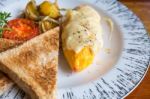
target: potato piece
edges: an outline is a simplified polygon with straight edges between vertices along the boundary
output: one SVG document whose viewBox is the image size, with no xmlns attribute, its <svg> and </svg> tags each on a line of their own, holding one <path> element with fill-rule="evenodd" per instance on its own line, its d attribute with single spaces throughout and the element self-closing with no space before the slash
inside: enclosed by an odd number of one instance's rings
<svg viewBox="0 0 150 99">
<path fill-rule="evenodd" d="M 41 33 L 45 32 L 55 27 L 59 26 L 59 22 L 58 21 L 53 19 L 48 16 L 44 17 L 39 23 L 39 25 L 41 32 Z"/>
<path fill-rule="evenodd" d="M 87 47 L 83 48 L 79 53 L 76 53 L 72 50 L 66 50 L 68 49 L 64 50 L 64 54 L 68 62 L 71 67 L 71 69 L 75 72 L 79 72 L 86 68 L 92 63 L 94 58 L 94 54 L 89 47 Z"/>
<path fill-rule="evenodd" d="M 32 0 L 29 2 L 28 3 L 26 6 L 25 13 L 25 17 L 32 20 L 38 20 L 39 18 L 39 13 L 38 13 L 35 0 Z"/>
<path fill-rule="evenodd" d="M 40 14 L 47 16 L 48 16 L 50 12 L 50 8 L 52 4 L 52 3 L 49 2 L 49 1 L 45 1 L 41 3 L 39 7 L 39 10 Z"/>
<path fill-rule="evenodd" d="M 56 19 L 60 17 L 60 12 L 56 2 L 54 3 L 52 3 L 48 1 L 44 1 L 44 2 L 40 4 L 39 9 L 40 14 L 46 16 L 48 16 L 52 18 Z"/>
<path fill-rule="evenodd" d="M 45 32 L 59 25 L 55 23 L 51 21 L 51 22 L 47 20 L 42 21 L 40 22 L 40 26 L 42 30 L 42 32 Z"/>
</svg>

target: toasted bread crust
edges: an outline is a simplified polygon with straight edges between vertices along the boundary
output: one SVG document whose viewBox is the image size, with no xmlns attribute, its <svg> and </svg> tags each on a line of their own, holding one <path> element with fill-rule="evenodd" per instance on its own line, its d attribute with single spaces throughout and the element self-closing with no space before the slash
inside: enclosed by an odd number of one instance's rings
<svg viewBox="0 0 150 99">
<path fill-rule="evenodd" d="M 4 74 L 1 72 L 0 73 L 0 95 L 1 95 L 8 90 L 10 90 L 8 89 L 12 87 L 14 83 Z"/>
<path fill-rule="evenodd" d="M 0 52 L 7 50 L 16 46 L 22 43 L 23 42 L 10 40 L 8 39 L 0 38 Z"/>
<path fill-rule="evenodd" d="M 6 75 L 1 72 L 0 73 L 0 95 L 1 95 L 11 88 L 14 84 L 12 80 L 9 79 Z M 22 43 L 23 42 L 13 41 L 8 39 L 0 38 L 0 52 L 1 52 L 14 47 Z"/>
<path fill-rule="evenodd" d="M 59 28 L 55 28 L 54 30 L 51 30 L 32 39 L 28 41 L 16 48 L 11 49 L 4 52 L 0 53 L 0 64 L 3 66 L 0 66 L 0 69 L 4 72 L 15 82 L 27 93 L 31 96 L 32 99 L 55 99 L 55 94 L 54 96 L 56 85 L 56 80 L 57 70 L 58 60 L 59 40 Z"/>
</svg>

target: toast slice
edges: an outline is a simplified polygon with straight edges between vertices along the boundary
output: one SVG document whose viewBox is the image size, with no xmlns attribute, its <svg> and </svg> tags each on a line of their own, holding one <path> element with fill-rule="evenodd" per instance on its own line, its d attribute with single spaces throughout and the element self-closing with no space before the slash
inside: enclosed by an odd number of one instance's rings
<svg viewBox="0 0 150 99">
<path fill-rule="evenodd" d="M 19 44 L 23 43 L 23 42 L 11 40 L 2 38 L 0 38 L 0 52 L 2 52 L 9 49 L 19 45 Z"/>
<path fill-rule="evenodd" d="M 15 83 L 27 93 L 31 96 L 32 99 L 55 99 L 56 80 L 57 74 L 58 55 L 59 45 L 59 29 L 58 27 L 56 28 L 38 36 L 24 43 L 16 48 L 13 48 L 1 53 L 0 54 L 0 70 L 7 74 Z"/>
<path fill-rule="evenodd" d="M 14 84 L 12 81 L 12 80 L 9 79 L 6 75 L 1 72 L 0 73 L 0 96 L 9 90 Z"/>
<path fill-rule="evenodd" d="M 9 79 L 6 75 L 1 72 L 0 73 L 0 96 L 7 91 L 14 85 L 13 81 Z M 14 41 L 2 38 L 0 38 L 0 52 L 7 50 L 16 46 L 22 43 L 23 42 Z"/>
</svg>

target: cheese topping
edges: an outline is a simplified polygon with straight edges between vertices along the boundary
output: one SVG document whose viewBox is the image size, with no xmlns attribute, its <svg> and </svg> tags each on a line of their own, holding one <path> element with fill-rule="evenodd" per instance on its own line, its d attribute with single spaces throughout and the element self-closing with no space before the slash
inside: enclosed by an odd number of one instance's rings
<svg viewBox="0 0 150 99">
<path fill-rule="evenodd" d="M 72 10 L 68 11 L 67 16 L 68 16 L 66 20 L 67 20 L 66 27 L 65 25 L 63 31 L 62 36 L 63 48 L 66 49 L 64 48 L 68 49 L 73 50 L 77 53 L 78 53 L 85 47 L 90 47 L 92 52 L 96 54 L 98 51 L 102 46 L 102 28 L 100 24 L 101 17 L 100 16 L 97 11 L 95 11 L 92 7 L 86 6 L 84 6 L 76 10 Z"/>
</svg>

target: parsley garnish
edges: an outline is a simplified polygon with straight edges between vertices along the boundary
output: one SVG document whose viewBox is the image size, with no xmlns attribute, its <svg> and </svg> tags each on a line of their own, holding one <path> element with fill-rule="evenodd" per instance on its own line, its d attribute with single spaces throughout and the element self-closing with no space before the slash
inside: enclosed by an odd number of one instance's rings
<svg viewBox="0 0 150 99">
<path fill-rule="evenodd" d="M 10 13 L 4 12 L 0 12 L 0 37 L 2 37 L 2 34 L 5 29 L 4 27 L 7 23 L 8 20 L 7 20 L 10 16 L 11 18 Z"/>
</svg>

